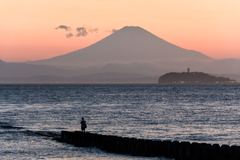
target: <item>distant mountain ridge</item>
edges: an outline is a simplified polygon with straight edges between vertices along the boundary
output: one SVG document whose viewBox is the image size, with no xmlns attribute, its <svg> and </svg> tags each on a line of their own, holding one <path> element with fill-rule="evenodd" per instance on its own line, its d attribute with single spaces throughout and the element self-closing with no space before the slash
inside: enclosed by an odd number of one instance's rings
<svg viewBox="0 0 240 160">
<path fill-rule="evenodd" d="M 87 84 L 91 83 L 95 84 L 100 83 L 147 83 L 156 83 L 158 78 L 159 77 L 150 77 L 145 75 L 125 73 L 98 73 L 96 74 L 86 75 L 70 77 L 63 77 L 59 76 L 45 75 L 29 77 L 6 77 L 0 78 L 0 84 L 12 84 L 19 83 L 26 84 L 30 83 L 35 84 L 67 84 L 71 83 L 76 84 Z"/>
<path fill-rule="evenodd" d="M 51 66 L 39 65 L 30 64 L 20 63 L 9 63 L 2 61 L 0 61 L 0 77 L 28 77 L 42 75 L 46 75 L 65 76 L 73 76 L 74 74 L 74 72 L 73 71 L 69 72 L 69 70 L 57 68 Z M 77 73 L 76 71 L 75 73 Z"/>
</svg>

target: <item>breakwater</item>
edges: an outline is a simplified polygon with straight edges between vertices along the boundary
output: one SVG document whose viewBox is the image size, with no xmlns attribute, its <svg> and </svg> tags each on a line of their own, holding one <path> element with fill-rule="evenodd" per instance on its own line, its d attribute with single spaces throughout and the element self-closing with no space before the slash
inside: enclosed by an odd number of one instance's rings
<svg viewBox="0 0 240 160">
<path fill-rule="evenodd" d="M 176 160 L 240 160 L 240 146 L 233 146 L 223 145 L 221 146 L 217 144 L 198 143 L 194 142 L 193 143 L 187 142 L 172 141 L 150 140 L 139 139 L 133 138 L 113 136 L 97 134 L 91 133 L 75 132 L 61 131 L 61 137 L 57 140 L 75 145 L 79 147 L 96 147 L 108 152 L 116 153 L 121 154 L 130 154 L 134 156 L 159 157 L 165 157 L 172 158 Z"/>
</svg>

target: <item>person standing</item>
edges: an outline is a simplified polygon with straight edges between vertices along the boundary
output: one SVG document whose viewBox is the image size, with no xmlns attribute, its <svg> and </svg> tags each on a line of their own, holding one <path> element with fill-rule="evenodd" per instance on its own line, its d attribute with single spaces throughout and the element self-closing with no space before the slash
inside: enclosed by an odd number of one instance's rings
<svg viewBox="0 0 240 160">
<path fill-rule="evenodd" d="M 85 132 L 85 130 L 87 127 L 86 122 L 82 116 L 81 127 L 82 132 Z"/>
</svg>

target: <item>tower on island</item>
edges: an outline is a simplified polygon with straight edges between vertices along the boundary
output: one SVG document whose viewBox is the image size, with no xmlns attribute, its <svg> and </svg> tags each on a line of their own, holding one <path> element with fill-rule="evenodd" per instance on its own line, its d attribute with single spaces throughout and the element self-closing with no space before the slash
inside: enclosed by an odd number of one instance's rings
<svg viewBox="0 0 240 160">
<path fill-rule="evenodd" d="M 190 72 L 190 68 L 187 68 L 187 72 L 189 73 Z"/>
</svg>

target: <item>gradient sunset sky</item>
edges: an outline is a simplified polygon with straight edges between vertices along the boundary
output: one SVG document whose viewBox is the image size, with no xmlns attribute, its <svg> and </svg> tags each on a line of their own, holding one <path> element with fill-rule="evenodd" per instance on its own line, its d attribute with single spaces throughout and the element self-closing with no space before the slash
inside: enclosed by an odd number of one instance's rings
<svg viewBox="0 0 240 160">
<path fill-rule="evenodd" d="M 196 50 L 215 59 L 228 58 L 240 58 L 240 1 L 238 0 L 135 0 L 0 0 L 0 35 L 0 59 L 7 62 L 20 62 L 50 58 L 68 53 L 88 46 L 98 41 L 111 34 L 112 29 L 120 29 L 125 26 L 139 26 L 145 29 L 159 37 L 169 42 L 186 49 Z M 75 36 L 79 33 L 75 29 L 85 27 L 88 33 L 86 36 Z M 71 27 L 67 30 L 62 28 L 55 29 L 61 25 Z M 70 36 L 67 39 L 66 35 Z"/>
</svg>

